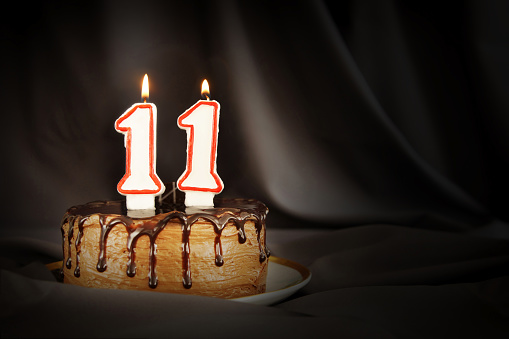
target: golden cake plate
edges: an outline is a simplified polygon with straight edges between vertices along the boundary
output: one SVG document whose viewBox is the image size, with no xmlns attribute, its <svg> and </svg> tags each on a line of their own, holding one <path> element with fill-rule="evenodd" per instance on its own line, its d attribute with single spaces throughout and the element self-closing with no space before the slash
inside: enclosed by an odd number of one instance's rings
<svg viewBox="0 0 509 339">
<path fill-rule="evenodd" d="M 311 272 L 304 266 L 290 260 L 278 257 L 270 256 L 267 278 L 266 292 L 250 296 L 235 298 L 229 300 L 240 302 L 262 305 L 270 305 L 283 300 L 289 297 L 305 286 L 311 279 Z M 59 261 L 45 265 L 58 278 L 63 262 Z"/>
</svg>

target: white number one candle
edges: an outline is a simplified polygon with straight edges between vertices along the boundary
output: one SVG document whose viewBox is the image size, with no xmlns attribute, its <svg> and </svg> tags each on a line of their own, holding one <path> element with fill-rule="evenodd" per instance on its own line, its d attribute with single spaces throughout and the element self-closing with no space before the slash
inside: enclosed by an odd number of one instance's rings
<svg viewBox="0 0 509 339">
<path fill-rule="evenodd" d="M 115 129 L 119 132 L 125 135 L 126 161 L 126 170 L 125 174 L 118 184 L 117 189 L 119 193 L 126 196 L 126 205 L 128 210 L 155 210 L 155 196 L 162 194 L 166 189 L 156 173 L 156 139 L 157 109 L 154 104 L 145 102 L 149 98 L 148 77 L 146 74 L 143 79 L 142 92 L 142 97 L 145 103 L 137 103 L 133 105 L 118 118 L 115 123 Z"/>
<path fill-rule="evenodd" d="M 186 193 L 185 202 L 186 206 L 214 206 L 213 201 L 215 194 L 220 193 L 223 189 L 223 184 L 221 179 L 217 173 L 216 164 L 218 131 L 220 106 L 218 102 L 210 99 L 210 93 L 207 80 L 204 80 L 202 84 L 202 95 L 208 100 L 200 100 L 179 116 L 177 123 L 180 128 L 186 130 L 187 134 L 187 153 L 186 170 L 177 181 L 177 185 L 180 190 Z"/>
</svg>

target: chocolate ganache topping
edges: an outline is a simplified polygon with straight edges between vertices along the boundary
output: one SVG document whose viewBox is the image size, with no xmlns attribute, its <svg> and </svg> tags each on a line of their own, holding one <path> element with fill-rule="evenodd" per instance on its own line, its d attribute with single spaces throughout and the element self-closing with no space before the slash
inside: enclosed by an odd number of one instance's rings
<svg viewBox="0 0 509 339">
<path fill-rule="evenodd" d="M 100 272 L 107 270 L 107 259 L 106 250 L 109 233 L 114 226 L 123 225 L 128 233 L 127 244 L 128 258 L 126 272 L 127 276 L 132 277 L 136 275 L 135 250 L 137 240 L 145 234 L 150 238 L 149 261 L 149 279 L 148 283 L 151 288 L 157 288 L 158 280 L 155 268 L 157 259 L 155 242 L 159 234 L 170 221 L 180 223 L 182 230 L 182 264 L 183 284 L 184 288 L 192 288 L 190 255 L 191 245 L 189 239 L 192 229 L 192 225 L 200 219 L 209 222 L 213 225 L 215 234 L 214 248 L 215 252 L 215 265 L 220 266 L 224 264 L 221 243 L 221 234 L 226 225 L 231 222 L 236 226 L 238 234 L 238 240 L 242 245 L 246 240 L 244 225 L 247 220 L 253 220 L 255 225 L 260 254 L 259 258 L 260 262 L 266 261 L 270 253 L 266 246 L 265 241 L 262 245 L 261 233 L 265 231 L 265 224 L 268 208 L 262 203 L 253 199 L 229 199 L 215 198 L 214 202 L 215 206 L 210 208 L 186 208 L 184 204 L 184 193 L 177 192 L 172 199 L 164 198 L 156 202 L 156 209 L 155 216 L 138 218 L 128 216 L 125 201 L 97 201 L 72 207 L 66 212 L 62 221 L 62 228 L 63 246 L 65 246 L 65 232 L 63 226 L 68 223 L 67 241 L 69 258 L 63 263 L 69 270 L 72 266 L 71 249 L 71 242 L 76 228 L 78 233 L 75 238 L 76 251 L 74 276 L 80 277 L 80 263 L 81 242 L 85 222 L 93 215 L 98 215 L 101 232 L 99 243 L 99 255 L 96 268 Z"/>
</svg>

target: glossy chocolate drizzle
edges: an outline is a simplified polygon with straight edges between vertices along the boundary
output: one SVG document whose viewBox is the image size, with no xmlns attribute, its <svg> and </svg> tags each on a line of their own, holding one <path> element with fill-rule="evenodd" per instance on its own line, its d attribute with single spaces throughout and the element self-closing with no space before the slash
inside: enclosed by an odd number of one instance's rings
<svg viewBox="0 0 509 339">
<path fill-rule="evenodd" d="M 265 231 L 265 223 L 268 210 L 264 203 L 251 199 L 227 199 L 215 198 L 215 207 L 203 209 L 193 208 L 187 210 L 183 203 L 184 195 L 179 192 L 175 202 L 170 202 L 165 199 L 158 202 L 156 215 L 165 214 L 164 218 L 128 218 L 125 202 L 117 201 L 112 202 L 98 201 L 70 208 L 64 216 L 61 229 L 64 247 L 66 238 L 63 226 L 68 223 L 69 227 L 67 234 L 68 256 L 62 267 L 61 276 L 65 265 L 69 270 L 72 266 L 71 251 L 71 243 L 76 227 L 78 232 L 75 239 L 76 257 L 76 267 L 73 273 L 76 277 L 80 276 L 80 262 L 81 244 L 84 224 L 91 215 L 98 214 L 101 231 L 99 245 L 99 255 L 96 269 L 101 272 L 107 270 L 107 255 L 106 251 L 108 235 L 114 226 L 123 225 L 128 233 L 127 242 L 128 257 L 126 275 L 133 278 L 136 274 L 135 246 L 138 240 L 142 235 L 146 235 L 150 238 L 149 261 L 149 278 L 148 285 L 152 288 L 156 288 L 158 283 L 156 271 L 157 258 L 155 241 L 160 233 L 170 221 L 177 221 L 181 224 L 182 232 L 182 263 L 183 285 L 186 289 L 192 287 L 190 254 L 191 250 L 190 237 L 193 224 L 200 220 L 209 222 L 214 226 L 215 238 L 214 244 L 215 254 L 215 264 L 221 267 L 224 263 L 221 241 L 221 235 L 223 230 L 229 222 L 233 222 L 237 230 L 239 243 L 243 244 L 246 240 L 244 226 L 247 220 L 254 220 L 259 248 L 259 262 L 264 262 L 270 254 L 265 244 L 261 240 L 261 233 Z M 142 221 L 134 224 L 133 220 Z"/>
</svg>

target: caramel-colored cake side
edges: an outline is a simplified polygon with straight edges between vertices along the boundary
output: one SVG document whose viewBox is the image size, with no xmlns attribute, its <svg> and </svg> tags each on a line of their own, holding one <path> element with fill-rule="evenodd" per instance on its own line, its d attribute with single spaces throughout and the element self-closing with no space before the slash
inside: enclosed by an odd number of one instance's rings
<svg viewBox="0 0 509 339">
<path fill-rule="evenodd" d="M 120 211 L 121 202 L 97 202 L 69 209 L 62 222 L 63 249 L 64 257 L 63 271 L 64 282 L 88 287 L 130 289 L 202 295 L 225 298 L 233 298 L 265 292 L 268 264 L 266 242 L 265 219 L 268 210 L 263 204 L 253 200 L 230 199 L 219 202 L 219 207 L 206 210 L 198 210 L 188 213 L 167 208 L 150 218 L 130 218 Z"/>
</svg>

